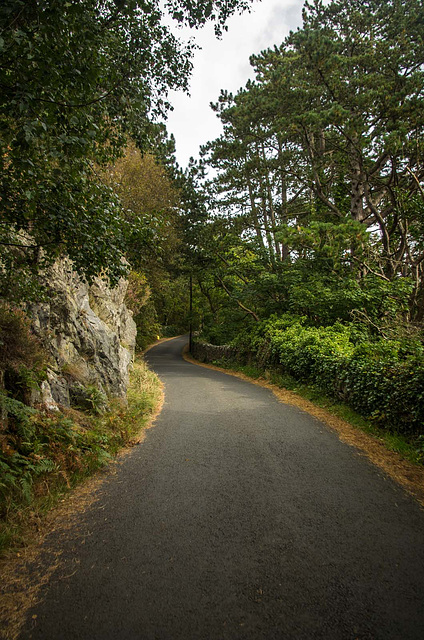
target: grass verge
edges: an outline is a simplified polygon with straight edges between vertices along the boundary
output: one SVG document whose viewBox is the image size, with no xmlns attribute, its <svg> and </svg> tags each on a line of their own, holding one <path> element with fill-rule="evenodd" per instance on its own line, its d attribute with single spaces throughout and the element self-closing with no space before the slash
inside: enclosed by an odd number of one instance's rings
<svg viewBox="0 0 424 640">
<path fill-rule="evenodd" d="M 111 402 L 110 411 L 102 415 L 94 415 L 69 409 L 58 413 L 47 413 L 31 410 L 18 403 L 14 403 L 14 412 L 9 419 L 7 429 L 0 432 L 0 555 L 16 553 L 31 542 L 43 528 L 42 523 L 47 513 L 60 502 L 71 489 L 96 472 L 106 467 L 123 448 L 131 446 L 142 440 L 146 429 L 161 405 L 162 395 L 162 386 L 156 375 L 150 371 L 142 360 L 138 359 L 135 363 L 131 374 L 128 392 L 128 404 L 116 399 Z"/>
</svg>

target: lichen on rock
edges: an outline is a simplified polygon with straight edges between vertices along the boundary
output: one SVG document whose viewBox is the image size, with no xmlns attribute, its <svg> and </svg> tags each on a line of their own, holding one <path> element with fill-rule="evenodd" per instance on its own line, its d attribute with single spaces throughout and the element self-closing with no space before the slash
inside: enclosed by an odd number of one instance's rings
<svg viewBox="0 0 424 640">
<path fill-rule="evenodd" d="M 127 283 L 123 278 L 113 290 L 100 276 L 90 286 L 76 273 L 68 259 L 55 262 L 46 275 L 48 295 L 45 301 L 31 305 L 29 311 L 32 318 L 33 330 L 43 343 L 51 357 L 51 364 L 47 371 L 47 379 L 43 384 L 43 400 L 52 407 L 53 403 L 64 406 L 73 406 L 73 398 L 81 397 L 81 387 L 93 387 L 106 397 L 116 397 L 125 398 L 129 379 L 129 373 L 135 349 L 136 329 L 131 312 L 124 303 Z"/>
</svg>

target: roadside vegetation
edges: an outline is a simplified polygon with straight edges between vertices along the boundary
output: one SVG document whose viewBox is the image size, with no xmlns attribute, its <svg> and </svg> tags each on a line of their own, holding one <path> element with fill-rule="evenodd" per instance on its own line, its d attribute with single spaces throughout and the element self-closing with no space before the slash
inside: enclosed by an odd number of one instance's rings
<svg viewBox="0 0 424 640">
<path fill-rule="evenodd" d="M 44 514 L 58 503 L 70 489 L 111 462 L 123 448 L 133 445 L 142 437 L 143 431 L 160 405 L 162 394 L 160 382 L 139 357 L 132 370 L 127 404 L 118 399 L 110 401 L 110 410 L 101 414 L 94 399 L 91 411 L 84 412 L 71 409 L 55 412 L 49 412 L 38 410 L 8 396 L 0 395 L 1 406 L 7 408 L 8 416 L 7 429 L 3 428 L 0 434 L 0 553 L 26 545 L 39 526 Z"/>
<path fill-rule="evenodd" d="M 242 357 L 249 358 L 254 354 L 255 360 L 265 367 L 274 365 L 284 374 L 288 374 L 297 380 L 319 386 L 326 394 L 347 404 L 359 414 L 386 428 L 414 436 L 420 434 L 424 421 L 424 400 L 421 396 L 424 379 L 423 345 L 420 340 L 404 340 L 370 339 L 368 335 L 358 332 L 354 325 L 338 323 L 316 327 L 308 325 L 306 318 L 287 315 L 268 319 L 244 334 L 239 334 L 233 341 Z"/>
</svg>

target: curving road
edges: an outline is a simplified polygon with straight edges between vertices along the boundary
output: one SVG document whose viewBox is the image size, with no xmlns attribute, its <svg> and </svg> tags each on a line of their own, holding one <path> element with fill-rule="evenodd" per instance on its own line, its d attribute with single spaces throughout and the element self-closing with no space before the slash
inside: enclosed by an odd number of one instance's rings
<svg viewBox="0 0 424 640">
<path fill-rule="evenodd" d="M 390 639 L 403 640 L 424 638 L 424 512 L 414 500 L 320 422 L 295 408 L 279 403 L 270 391 L 233 377 L 185 362 L 180 355 L 185 339 L 181 338 L 157 345 L 146 354 L 150 364 L 165 383 L 166 402 L 154 428 L 148 431 L 145 442 L 124 458 L 115 475 L 108 478 L 99 491 L 99 501 L 83 515 L 66 541 L 53 534 L 47 545 L 63 548 L 63 563 L 44 592 L 44 601 L 29 613 L 27 626 L 20 637 L 48 640 L 175 640 Z"/>
</svg>

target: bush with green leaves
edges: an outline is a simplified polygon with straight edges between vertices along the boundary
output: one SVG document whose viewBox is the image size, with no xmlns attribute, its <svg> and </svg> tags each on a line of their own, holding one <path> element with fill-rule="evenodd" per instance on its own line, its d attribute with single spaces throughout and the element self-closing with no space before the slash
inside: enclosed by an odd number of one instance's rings
<svg viewBox="0 0 424 640">
<path fill-rule="evenodd" d="M 336 323 L 325 327 L 308 326 L 305 317 L 286 314 L 280 317 L 275 316 L 240 334 L 231 344 L 237 348 L 240 360 L 249 363 L 253 361 L 262 368 L 273 366 L 303 382 L 315 384 L 329 395 L 346 403 L 363 416 L 370 418 L 383 427 L 410 435 L 424 434 L 424 349 L 420 340 L 392 340 L 366 337 L 360 325 Z"/>
<path fill-rule="evenodd" d="M 10 509 L 22 504 L 29 504 L 33 497 L 37 480 L 49 477 L 49 482 L 58 481 L 68 481 L 72 474 L 87 469 L 100 468 L 110 457 L 108 450 L 114 437 L 115 433 L 101 433 L 88 423 L 83 428 L 73 420 L 61 414 L 51 415 L 41 413 L 17 400 L 0 393 L 0 411 L 7 414 L 7 429 L 3 429 L 0 434 L 0 513 L 3 518 Z"/>
</svg>

